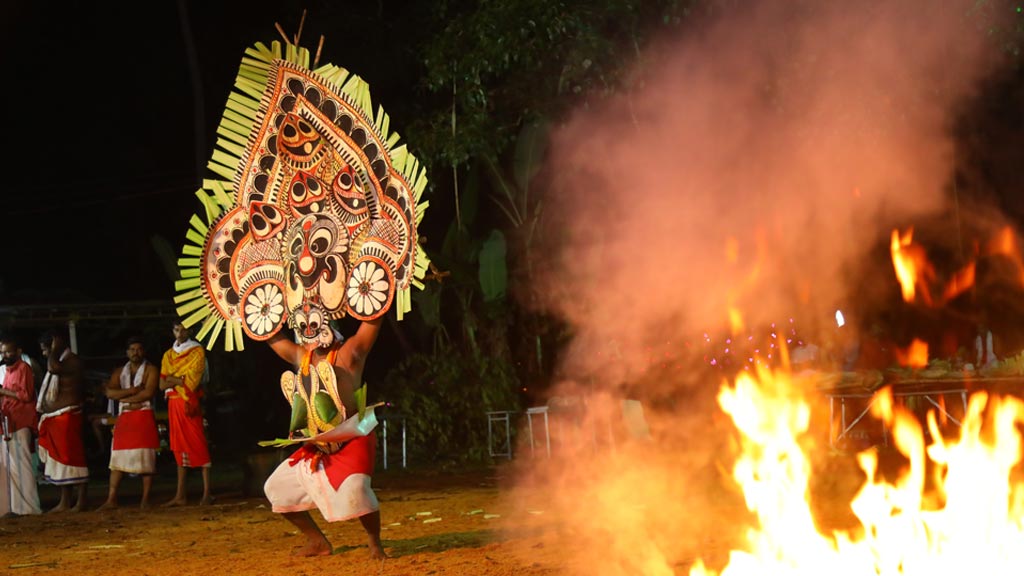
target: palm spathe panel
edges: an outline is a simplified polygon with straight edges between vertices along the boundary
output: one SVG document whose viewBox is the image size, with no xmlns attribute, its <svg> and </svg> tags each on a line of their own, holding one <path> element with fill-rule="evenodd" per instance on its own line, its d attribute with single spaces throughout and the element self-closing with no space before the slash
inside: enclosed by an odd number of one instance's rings
<svg viewBox="0 0 1024 576">
<path fill-rule="evenodd" d="M 217 148 L 207 167 L 220 178 L 208 179 L 197 193 L 204 211 L 192 217 L 180 264 L 182 279 L 176 283 L 178 310 L 188 325 L 203 322 L 196 336 L 212 345 L 224 331 L 227 350 L 242 348 L 243 334 L 257 340 L 267 340 L 287 325 L 296 329 L 302 339 L 312 343 L 323 337 L 329 321 L 348 315 L 364 320 L 376 319 L 395 307 L 399 319 L 411 308 L 410 286 L 418 286 L 429 261 L 417 244 L 416 228 L 428 203 L 419 201 L 427 182 L 423 168 L 389 128 L 389 117 L 379 106 L 374 114 L 366 82 L 331 63 L 310 71 L 308 50 L 275 42 L 268 48 L 260 43 L 247 50 L 218 130 Z"/>
</svg>

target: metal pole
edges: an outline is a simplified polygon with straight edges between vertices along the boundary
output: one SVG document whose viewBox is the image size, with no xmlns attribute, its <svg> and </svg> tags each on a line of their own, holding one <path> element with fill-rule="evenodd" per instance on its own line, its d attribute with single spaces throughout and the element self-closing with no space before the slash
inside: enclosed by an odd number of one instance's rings
<svg viewBox="0 0 1024 576">
<path fill-rule="evenodd" d="M 383 431 L 383 467 L 385 471 L 388 469 L 388 456 L 387 451 L 388 445 L 387 438 L 388 422 L 386 418 L 382 419 Z"/>
<path fill-rule="evenodd" d="M 8 498 L 8 513 L 13 513 L 13 486 L 14 482 L 12 477 L 13 471 L 11 465 L 11 440 L 8 417 L 3 414 L 3 436 L 5 459 L 7 488 Z M 20 489 L 20 481 L 19 486 Z"/>
<path fill-rule="evenodd" d="M 834 407 L 835 399 L 834 395 L 829 397 L 830 419 L 830 428 L 829 432 L 830 442 L 830 446 L 834 447 L 835 443 L 835 413 L 834 415 L 835 410 Z"/>
<path fill-rule="evenodd" d="M 551 453 L 550 433 L 549 429 L 548 414 L 545 409 L 544 416 L 545 433 L 546 439 L 546 445 L 547 455 L 550 459 Z"/>
<path fill-rule="evenodd" d="M 71 350 L 74 354 L 78 355 L 78 346 L 77 337 L 76 324 L 74 320 L 68 320 L 69 344 Z"/>
<path fill-rule="evenodd" d="M 532 415 L 528 410 L 527 412 L 528 426 L 529 430 L 530 438 L 531 458 L 535 456 L 534 440 L 534 434 L 532 424 Z"/>
<path fill-rule="evenodd" d="M 845 436 L 847 432 L 846 421 L 846 405 L 845 398 L 841 398 L 841 429 L 839 437 L 840 439 Z"/>
<path fill-rule="evenodd" d="M 495 452 L 493 448 L 493 440 L 492 427 L 493 420 L 492 416 L 489 412 L 487 415 L 488 433 L 488 444 L 489 454 L 491 457 L 495 457 Z"/>
<path fill-rule="evenodd" d="M 510 413 L 505 411 L 504 418 L 505 416 L 506 434 L 506 449 L 507 459 L 511 460 L 512 454 L 512 449 L 510 437 Z"/>
</svg>

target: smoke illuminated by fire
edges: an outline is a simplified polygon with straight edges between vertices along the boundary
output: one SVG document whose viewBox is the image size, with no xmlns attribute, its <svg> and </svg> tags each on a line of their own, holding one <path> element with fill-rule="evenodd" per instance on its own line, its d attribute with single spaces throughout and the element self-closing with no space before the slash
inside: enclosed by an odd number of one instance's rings
<svg viewBox="0 0 1024 576">
<path fill-rule="evenodd" d="M 568 322 L 574 336 L 559 365 L 566 384 L 552 392 L 559 400 L 573 399 L 549 467 L 529 460 L 516 498 L 533 500 L 543 493 L 561 534 L 572 537 L 572 571 L 583 574 L 670 574 L 695 573 L 752 574 L 891 573 L 901 561 L 917 575 L 935 564 L 997 568 L 1005 557 L 1020 563 L 1020 552 L 1005 544 L 1021 536 L 1024 490 L 1009 483 L 1010 451 L 1021 442 L 1009 423 L 1022 419 L 1019 403 L 974 397 L 960 440 L 947 442 L 932 430 L 930 445 L 898 410 L 888 414 L 896 444 L 913 466 L 892 484 L 880 476 L 869 452 L 860 458 L 861 469 L 836 473 L 830 493 L 858 497 L 824 520 L 808 497 L 827 435 L 813 387 L 789 372 L 758 368 L 725 383 L 696 363 L 654 373 L 650 351 L 673 341 L 681 349 L 711 326 L 734 331 L 762 327 L 780 318 L 821 319 L 835 340 L 856 329 L 859 301 L 846 273 L 891 236 L 894 268 L 899 258 L 916 252 L 917 276 L 909 279 L 910 294 L 938 306 L 965 293 L 975 283 L 973 264 L 946 277 L 919 275 L 932 264 L 904 230 L 908 222 L 943 211 L 954 145 L 948 131 L 954 111 L 988 69 L 981 36 L 967 18 L 969 2 L 880 1 L 850 2 L 756 2 L 649 47 L 631 91 L 610 101 L 592 102 L 557 131 L 552 140 L 544 217 L 557 225 L 550 244 L 536 251 L 546 257 L 537 289 L 545 309 Z M 610 423 L 624 419 L 623 397 L 643 398 L 648 431 L 615 434 Z M 1020 256 L 1012 231 L 982 250 Z M 967 564 L 962 552 L 983 543 L 992 563 Z M 963 494 L 964 475 L 977 472 L 985 494 Z M 926 347 L 907 356 L 913 366 L 928 362 Z M 847 325 L 838 329 L 832 315 L 841 307 Z M 584 430 L 565 442 L 565 429 Z M 876 281 L 896 284 L 894 275 Z"/>
</svg>

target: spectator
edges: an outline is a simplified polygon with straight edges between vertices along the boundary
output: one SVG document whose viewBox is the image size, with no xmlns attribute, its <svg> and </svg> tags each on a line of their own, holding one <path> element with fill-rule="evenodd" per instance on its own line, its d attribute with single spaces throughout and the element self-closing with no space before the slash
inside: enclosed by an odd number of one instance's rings
<svg viewBox="0 0 1024 576">
<path fill-rule="evenodd" d="M 107 501 L 99 508 L 103 510 L 118 507 L 117 492 L 124 473 L 141 475 L 143 488 L 140 507 L 144 509 L 149 508 L 149 496 L 156 467 L 156 451 L 159 447 L 159 439 L 151 400 L 158 390 L 159 376 L 157 368 L 146 360 L 143 342 L 138 339 L 128 340 L 127 351 L 128 363 L 114 370 L 106 388 L 106 397 L 119 402 L 118 416 L 114 427 L 109 467 L 111 471 Z"/>
</svg>

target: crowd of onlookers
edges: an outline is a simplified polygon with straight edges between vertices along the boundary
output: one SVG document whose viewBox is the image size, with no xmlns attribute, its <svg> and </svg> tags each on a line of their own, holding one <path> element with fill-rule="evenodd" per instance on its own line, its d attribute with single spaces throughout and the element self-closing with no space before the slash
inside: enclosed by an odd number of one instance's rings
<svg viewBox="0 0 1024 576">
<path fill-rule="evenodd" d="M 133 337 L 126 342 L 126 362 L 114 369 L 100 389 L 107 408 L 100 414 L 86 410 L 88 393 L 83 362 L 72 349 L 64 330 L 47 331 L 38 341 L 41 362 L 28 353 L 24 342 L 10 335 L 0 336 L 0 423 L 3 427 L 0 442 L 0 516 L 42 513 L 38 488 L 41 483 L 57 486 L 60 500 L 50 512 L 85 509 L 89 474 L 85 437 L 94 433 L 103 455 L 109 454 L 109 491 L 101 510 L 117 507 L 120 484 L 125 475 L 141 477 L 142 489 L 141 507 L 147 508 L 162 441 L 154 409 L 160 400 L 166 407 L 168 444 L 177 463 L 177 490 L 167 507 L 186 504 L 185 480 L 188 467 L 202 469 L 203 493 L 200 504 L 211 504 L 209 473 L 210 457 L 200 403 L 208 372 L 204 350 L 179 320 L 172 326 L 174 341 L 157 366 L 148 361 L 142 339 Z M 109 451 L 105 443 L 106 427 L 110 427 Z"/>
</svg>

